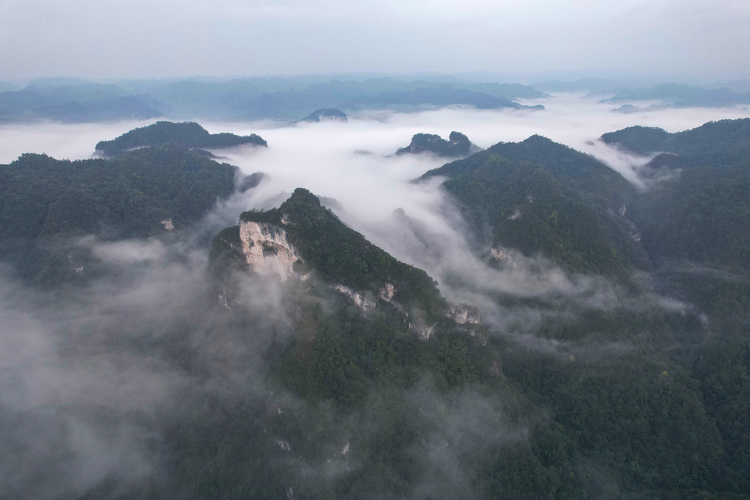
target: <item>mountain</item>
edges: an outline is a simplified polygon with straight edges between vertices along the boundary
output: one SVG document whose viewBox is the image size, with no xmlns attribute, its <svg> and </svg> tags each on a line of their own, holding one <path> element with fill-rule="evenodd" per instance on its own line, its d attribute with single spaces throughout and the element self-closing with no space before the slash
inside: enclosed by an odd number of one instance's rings
<svg viewBox="0 0 750 500">
<path fill-rule="evenodd" d="M 705 334 L 697 339 L 682 338 L 683 345 L 693 352 L 691 374 L 700 384 L 708 415 L 714 420 L 725 444 L 726 458 L 729 470 L 738 471 L 750 466 L 750 458 L 745 450 L 750 442 L 750 421 L 741 408 L 746 408 L 749 400 L 750 360 L 747 344 L 750 333 L 750 265 L 747 249 L 750 244 L 750 162 L 750 119 L 710 122 L 694 129 L 670 134 L 661 129 L 634 127 L 603 135 L 602 139 L 627 151 L 643 154 L 665 151 L 650 162 L 649 167 L 660 173 L 650 189 L 640 194 L 629 214 L 641 230 L 643 246 L 654 266 L 655 281 L 663 292 L 689 302 L 698 310 Z M 747 488 L 747 482 L 736 477 L 730 480 L 740 488 Z"/>
<path fill-rule="evenodd" d="M 614 102 L 648 100 L 660 100 L 662 106 L 685 107 L 726 107 L 750 103 L 750 92 L 737 93 L 726 88 L 705 89 L 700 87 L 671 83 L 645 88 L 641 88 L 618 93 L 604 102 Z"/>
<path fill-rule="evenodd" d="M 370 293 L 372 298 L 387 297 L 386 302 L 396 301 L 406 311 L 415 310 L 425 325 L 437 322 L 446 314 L 447 306 L 432 279 L 423 271 L 401 263 L 366 240 L 359 234 L 345 226 L 331 211 L 323 207 L 317 197 L 303 189 L 297 189 L 290 198 L 277 209 L 261 212 L 244 212 L 240 217 L 240 224 L 232 234 L 230 242 L 241 241 L 245 261 L 257 272 L 276 272 L 287 278 L 294 273 L 295 266 L 303 265 L 313 270 L 324 280 L 357 294 Z M 228 248 L 220 239 L 214 242 L 214 258 L 218 258 L 217 249 Z"/>
<path fill-rule="evenodd" d="M 126 120 L 124 119 L 149 119 L 162 116 L 162 112 L 157 108 L 161 105 L 148 96 L 138 96 L 128 95 L 115 86 L 103 86 L 86 84 L 77 86 L 67 86 L 55 88 L 28 86 L 22 90 L 4 92 L 0 93 L 0 121 L 29 121 L 45 119 L 71 123 Z"/>
<path fill-rule="evenodd" d="M 601 138 L 606 144 L 615 145 L 625 151 L 636 154 L 643 155 L 660 152 L 666 152 L 685 157 L 691 157 L 696 160 L 704 159 L 710 162 L 725 162 L 732 158 L 743 158 L 750 150 L 750 118 L 732 120 L 722 120 L 714 122 L 709 122 L 697 128 L 675 133 L 670 133 L 658 128 L 637 126 L 603 134 Z"/>
<path fill-rule="evenodd" d="M 465 159 L 452 162 L 426 173 L 423 177 L 446 176 L 445 188 L 459 200 L 465 212 L 476 228 L 488 227 L 493 231 L 488 242 L 492 246 L 494 258 L 502 262 L 503 248 L 514 248 L 529 256 L 539 254 L 551 259 L 568 270 L 624 276 L 632 266 L 649 267 L 637 244 L 637 230 L 623 217 L 635 193 L 634 189 L 622 176 L 591 157 L 539 136 L 533 136 L 520 143 L 500 143 Z"/>
<path fill-rule="evenodd" d="M 11 91 L 15 91 L 18 90 L 17 86 L 9 82 L 4 81 L 0 81 L 0 93 Z"/>
<path fill-rule="evenodd" d="M 524 393 L 547 401 L 557 423 L 578 435 L 581 456 L 602 459 L 638 484 L 677 491 L 684 474 L 675 474 L 646 456 L 663 453 L 666 461 L 686 471 L 692 466 L 678 458 L 681 439 L 662 439 L 664 435 L 700 428 L 702 442 L 698 445 L 706 467 L 700 474 L 713 489 L 745 493 L 748 485 L 740 473 L 750 462 L 745 450 L 750 440 L 747 417 L 742 411 L 750 400 L 746 382 L 750 378 L 750 359 L 747 347 L 750 319 L 750 266 L 745 249 L 750 242 L 748 156 L 745 147 L 744 121 L 710 123 L 682 134 L 668 134 L 657 129 L 631 128 L 609 136 L 650 150 L 655 143 L 680 156 L 662 158 L 663 164 L 678 161 L 683 172 L 663 179 L 644 192 L 637 192 L 620 176 L 592 158 L 537 136 L 520 143 L 503 143 L 425 174 L 447 176 L 444 187 L 455 196 L 480 235 L 485 227 L 491 231 L 492 257 L 502 268 L 513 268 L 513 256 L 504 247 L 516 248 L 529 256 L 539 252 L 570 271 L 601 274 L 629 281 L 629 276 L 648 271 L 649 281 L 628 285 L 640 302 L 654 292 L 686 302 L 676 313 L 660 308 L 636 311 L 625 305 L 605 310 L 588 309 L 569 321 L 557 317 L 541 324 L 534 335 L 556 343 L 585 338 L 628 343 L 631 353 L 607 359 L 607 378 L 596 367 L 597 362 L 574 368 L 520 340 L 508 340 L 504 350 L 504 374 L 524 388 Z M 626 402 L 638 400 L 672 407 L 686 404 L 692 417 L 675 417 L 680 424 L 631 413 Z M 671 403 L 656 378 L 643 375 L 659 371 L 653 363 L 672 363 L 671 368 L 659 372 L 661 377 L 675 376 Z M 599 427 L 598 421 L 623 421 L 629 413 L 648 430 L 621 433 L 622 427 Z M 603 496 L 624 494 L 623 483 L 611 492 L 593 467 L 589 491 Z M 623 444 L 639 467 L 629 468 L 608 450 L 624 450 Z M 511 310 L 519 303 L 499 297 L 498 301 Z M 575 310 L 578 306 L 556 304 L 553 309 Z M 596 415 L 605 406 L 610 416 Z M 576 363 L 580 356 L 572 354 L 568 361 Z"/>
<path fill-rule="evenodd" d="M 172 144 L 187 148 L 210 149 L 218 149 L 248 144 L 250 145 L 267 147 L 266 141 L 256 134 L 241 137 L 230 133 L 211 134 L 195 122 L 174 123 L 163 120 L 154 124 L 132 130 L 110 141 L 101 141 L 95 146 L 98 153 L 111 156 L 130 150 L 145 147 Z"/>
<path fill-rule="evenodd" d="M 694 129 L 672 134 L 657 128 L 633 127 L 602 135 L 602 141 L 627 151 L 643 155 L 662 151 L 667 153 L 658 155 L 646 166 L 668 178 L 641 195 L 632 213 L 633 220 L 642 228 L 644 246 L 669 279 L 702 281 L 702 292 L 688 285 L 694 300 L 709 308 L 716 308 L 726 293 L 732 295 L 740 312 L 746 310 L 750 291 L 737 277 L 746 275 L 750 266 L 745 249 L 750 242 L 747 215 L 749 207 L 746 194 L 750 186 L 748 175 L 748 159 L 750 155 L 750 119 L 712 121 Z"/>
<path fill-rule="evenodd" d="M 316 423 L 298 414 L 299 405 L 283 405 L 263 419 L 274 434 L 261 439 L 276 440 L 290 459 L 350 465 L 349 473 L 332 477 L 324 475 L 305 476 L 274 461 L 269 465 L 293 485 L 294 494 L 318 496 L 330 491 L 365 498 L 404 496 L 415 488 L 425 488 L 436 496 L 447 490 L 451 496 L 477 490 L 468 483 L 456 483 L 440 474 L 432 479 L 432 469 L 445 470 L 430 454 L 433 431 L 440 447 L 450 446 L 449 455 L 457 457 L 450 467 L 472 470 L 472 456 L 486 456 L 487 469 L 476 470 L 476 478 L 488 482 L 482 487 L 490 497 L 494 491 L 519 491 L 528 474 L 544 473 L 539 457 L 542 448 L 523 443 L 505 446 L 501 433 L 517 426 L 512 415 L 523 406 L 523 398 L 507 385 L 494 351 L 488 347 L 478 315 L 469 308 L 449 305 L 426 272 L 400 262 L 346 226 L 309 191 L 298 189 L 275 210 L 243 212 L 238 226 L 225 229 L 214 239 L 211 250 L 212 274 L 219 279 L 220 300 L 231 314 L 243 307 L 242 289 L 249 281 L 280 280 L 292 311 L 292 333 L 270 361 L 274 382 L 310 405 L 317 405 L 330 416 Z M 503 424 L 502 428 L 466 429 L 458 417 L 464 410 L 481 414 Z M 542 441 L 565 446 L 541 421 L 532 431 Z M 567 474 L 526 491 L 549 491 L 571 481 Z M 569 457 L 559 456 L 549 458 L 545 466 L 570 472 Z M 455 424 L 465 439 L 449 436 Z M 522 471 L 513 466 L 515 460 L 523 460 L 526 465 Z M 419 476 L 429 473 L 431 480 L 422 486 Z M 268 477 L 267 484 L 278 484 L 281 478 Z M 483 392 L 481 408 L 474 391 Z M 208 471 L 195 471 L 199 479 Z"/>
<path fill-rule="evenodd" d="M 386 408 L 365 403 L 375 394 L 408 392 L 416 373 L 428 373 L 449 391 L 471 389 L 480 392 L 495 416 L 513 426 L 510 414 L 517 411 L 533 420 L 548 410 L 550 418 L 536 421 L 527 444 L 496 444 L 497 431 L 478 423 L 480 435 L 457 442 L 442 433 L 455 427 L 444 421 L 439 432 L 442 445 L 458 450 L 457 466 L 464 472 L 467 464 L 483 458 L 470 468 L 474 487 L 468 490 L 437 476 L 430 480 L 452 495 L 470 491 L 482 497 L 555 496 L 566 490 L 573 498 L 607 491 L 615 496 L 636 492 L 689 490 L 704 481 L 718 481 L 724 466 L 720 434 L 702 401 L 700 390 L 685 368 L 671 358 L 667 343 L 693 326 L 694 317 L 657 308 L 635 309 L 626 304 L 603 310 L 558 298 L 555 307 L 565 309 L 568 315 L 554 315 L 538 325 L 535 336 L 568 346 L 562 354 L 548 352 L 513 336 L 486 337 L 487 328 L 476 320 L 460 323 L 473 315 L 450 308 L 425 273 L 397 261 L 340 222 L 310 193 L 300 188 L 276 210 L 242 213 L 239 225 L 221 232 L 214 240 L 211 253 L 214 274 L 219 277 L 221 300 L 232 311 L 243 304 L 233 280 L 246 276 L 282 278 L 297 309 L 295 333 L 273 363 L 276 380 L 306 402 L 328 401 L 345 414 L 363 403 L 382 430 L 393 429 L 393 418 L 410 405 L 397 399 Z M 381 446 L 362 433 L 338 450 L 342 457 L 351 450 L 367 450 L 360 472 L 334 481 L 330 487 L 368 497 L 402 495 L 420 481 L 403 474 L 411 469 L 402 462 L 415 444 L 412 418 L 400 417 L 398 437 L 387 433 Z M 543 165 L 503 159 L 486 166 L 499 171 L 494 183 L 483 177 L 472 185 L 488 186 L 500 199 L 516 188 L 517 169 L 531 171 L 560 192 L 573 196 Z M 280 444 L 295 457 L 315 455 L 310 451 L 323 444 L 299 438 Z M 296 491 L 319 494 L 326 481 L 297 482 Z M 589 342 L 601 345 L 624 350 L 608 355 L 591 351 Z M 597 242 L 584 237 L 578 250 L 584 255 L 587 241 L 596 249 Z M 281 435 L 306 435 L 298 428 L 286 428 Z M 571 166 L 557 175 L 584 175 Z M 697 481 L 680 479 L 691 469 L 697 474 Z M 693 454 L 703 457 L 699 466 L 687 459 Z M 373 490 L 363 491 L 355 485 L 361 480 Z M 443 401 L 440 391 L 429 396 L 432 401 Z M 564 147 L 553 143 L 546 146 L 565 153 Z M 518 145 L 502 144 L 500 148 L 519 149 Z M 415 318 L 427 319 L 415 328 Z M 411 466 L 421 470 L 421 458 Z M 469 170 L 482 173 L 484 165 Z"/>
<path fill-rule="evenodd" d="M 410 110 L 425 107 L 439 107 L 455 105 L 463 105 L 472 106 L 478 109 L 490 109 L 511 108 L 518 109 L 527 108 L 504 97 L 497 97 L 471 90 L 453 88 L 448 86 L 442 87 L 430 87 L 394 92 L 389 92 L 370 96 L 354 98 L 345 103 L 344 108 L 361 109 L 403 109 Z"/>
<path fill-rule="evenodd" d="M 524 107 L 512 100 L 522 98 L 544 98 L 544 94 L 531 87 L 518 84 L 465 82 L 457 79 L 434 78 L 417 80 L 377 77 L 363 79 L 350 77 L 301 76 L 284 78 L 243 78 L 224 80 L 201 78 L 174 80 L 136 80 L 102 83 L 66 78 L 46 78 L 34 80 L 21 90 L 11 86 L 0 87 L 0 120 L 9 122 L 51 119 L 66 122 L 90 122 L 167 117 L 173 120 L 197 119 L 224 120 L 257 120 L 268 119 L 284 121 L 296 120 L 313 110 L 336 109 L 346 112 L 372 108 L 379 109 L 395 107 L 404 111 L 414 111 L 430 107 L 466 105 L 487 109 Z"/>
<path fill-rule="evenodd" d="M 335 108 L 321 108 L 314 111 L 299 121 L 306 122 L 337 121 L 346 122 L 348 119 L 345 113 Z"/>
<path fill-rule="evenodd" d="M 535 87 L 550 92 L 587 92 L 596 94 L 607 93 L 613 93 L 618 91 L 623 88 L 624 84 L 613 80 L 594 78 L 583 78 L 573 81 L 560 81 L 554 80 L 538 82 L 534 84 Z"/>
<path fill-rule="evenodd" d="M 136 498 L 746 498 L 750 489 L 750 264 L 746 250 L 750 240 L 750 156 L 743 154 L 742 121 L 700 126 L 689 141 L 636 128 L 636 144 L 677 144 L 658 162 L 673 175 L 658 177 L 639 190 L 594 158 L 537 135 L 517 143 L 504 142 L 426 173 L 424 178 L 439 176 L 474 230 L 473 251 L 488 262 L 437 282 L 425 271 L 397 259 L 342 222 L 328 206 L 344 210 L 300 187 L 274 209 L 239 212 L 240 196 L 216 211 L 210 208 L 235 191 L 236 168 L 210 159 L 204 152 L 170 144 L 143 148 L 110 158 L 70 162 L 29 154 L 0 169 L 0 255 L 29 285 L 19 286 L 14 278 L 0 280 L 0 353 L 4 374 L 0 410 L 0 442 L 10 444 L 0 458 L 0 491 L 7 497 Z M 239 182 L 247 188 L 265 182 L 260 172 Z M 224 211 L 234 209 L 237 225 L 225 228 Z M 441 253 L 427 237 L 419 239 L 427 252 Z M 392 224 L 410 220 L 405 210 L 398 210 Z M 412 219 L 416 238 L 430 232 Z M 137 266 L 118 262 L 135 255 Z"/>
<path fill-rule="evenodd" d="M 409 146 L 397 150 L 396 155 L 412 154 L 431 153 L 437 156 L 442 157 L 454 158 L 467 156 L 473 150 L 477 149 L 464 134 L 454 131 L 450 135 L 447 141 L 435 134 L 430 134 L 420 133 L 413 136 Z"/>
<path fill-rule="evenodd" d="M 213 207 L 217 199 L 226 197 L 234 191 L 235 167 L 215 162 L 202 154 L 171 146 L 139 149 L 110 160 L 99 159 L 75 161 L 57 160 L 45 155 L 25 154 L 12 164 L 0 166 L 0 245 L 4 258 L 15 264 L 23 277 L 35 282 L 54 282 L 85 279 L 89 274 L 87 252 L 76 244 L 77 239 L 89 234 L 107 240 L 153 236 L 184 228 L 195 222 Z"/>
<path fill-rule="evenodd" d="M 468 89 L 480 92 L 497 97 L 502 97 L 513 100 L 518 99 L 538 99 L 548 97 L 548 95 L 528 85 L 490 82 L 484 82 L 467 85 Z"/>
</svg>

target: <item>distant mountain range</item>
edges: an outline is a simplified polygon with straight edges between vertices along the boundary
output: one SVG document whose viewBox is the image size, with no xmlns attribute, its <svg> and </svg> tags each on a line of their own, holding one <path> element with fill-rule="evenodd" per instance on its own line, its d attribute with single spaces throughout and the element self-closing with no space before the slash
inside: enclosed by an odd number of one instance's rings
<svg viewBox="0 0 750 500">
<path fill-rule="evenodd" d="M 30 82 L 25 88 L 19 90 L 8 84 L 0 87 L 0 122 L 29 121 L 45 119 L 67 122 L 86 122 L 163 117 L 175 119 L 249 120 L 266 119 L 293 121 L 311 114 L 314 110 L 336 108 L 345 112 L 366 109 L 394 109 L 412 111 L 433 107 L 461 105 L 490 109 L 509 107 L 522 108 L 514 99 L 545 97 L 542 93 L 530 87 L 518 84 L 479 84 L 454 80 L 449 83 L 442 81 L 412 81 L 384 78 L 361 80 L 336 80 L 322 81 L 307 79 L 260 78 L 219 81 L 192 79 L 171 82 L 149 81 L 128 81 L 115 84 L 93 83 L 78 79 L 41 79 Z"/>
<path fill-rule="evenodd" d="M 304 122 L 319 122 L 332 121 L 345 122 L 349 120 L 346 114 L 340 110 L 333 108 L 321 108 L 314 111 L 299 121 Z"/>
</svg>

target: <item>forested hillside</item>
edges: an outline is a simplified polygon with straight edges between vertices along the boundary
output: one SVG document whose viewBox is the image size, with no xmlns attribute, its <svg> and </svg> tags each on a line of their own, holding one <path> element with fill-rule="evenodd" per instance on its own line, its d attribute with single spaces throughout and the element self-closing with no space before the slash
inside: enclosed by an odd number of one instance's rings
<svg viewBox="0 0 750 500">
<path fill-rule="evenodd" d="M 74 161 L 58 160 L 45 155 L 25 154 L 12 164 L 0 166 L 0 245 L 5 260 L 13 262 L 22 275 L 36 282 L 52 282 L 83 277 L 89 271 L 76 271 L 86 259 L 75 249 L 75 239 L 89 235 L 109 240 L 146 237 L 185 227 L 195 222 L 212 208 L 218 199 L 226 197 L 234 190 L 235 167 L 213 161 L 204 154 L 173 146 L 141 149 L 110 160 L 98 159 Z"/>
<path fill-rule="evenodd" d="M 665 132 L 636 129 L 613 134 L 635 140 L 645 152 L 670 151 L 659 177 L 644 176 L 646 189 L 637 189 L 597 159 L 536 135 L 518 143 L 503 142 L 425 173 L 415 188 L 442 190 L 467 236 L 466 249 L 478 263 L 452 281 L 400 261 L 342 221 L 345 208 L 299 187 L 274 208 L 238 211 L 235 226 L 212 229 L 213 241 L 196 236 L 195 224 L 230 195 L 253 197 L 235 189 L 236 167 L 216 162 L 181 138 L 103 159 L 65 161 L 30 153 L 0 168 L 0 244 L 8 282 L 0 286 L 0 301 L 14 345 L 23 345 L 21 364 L 0 400 L 0 419 L 16 432 L 0 436 L 10 452 L 0 458 L 9 497 L 131 498 L 747 498 L 750 493 L 750 263 L 746 250 L 750 240 L 750 160 L 742 155 L 746 124 L 741 120 L 681 133 L 704 146 L 685 145 Z M 109 462 L 93 467 L 90 448 L 124 450 Z M 77 387 L 72 373 L 107 373 Z M 257 174 L 250 189 L 264 190 L 270 177 Z M 423 237 L 423 251 L 442 252 Z M 174 132 L 204 130 L 187 123 Z M 520 291 L 528 280 L 542 285 Z"/>
</svg>

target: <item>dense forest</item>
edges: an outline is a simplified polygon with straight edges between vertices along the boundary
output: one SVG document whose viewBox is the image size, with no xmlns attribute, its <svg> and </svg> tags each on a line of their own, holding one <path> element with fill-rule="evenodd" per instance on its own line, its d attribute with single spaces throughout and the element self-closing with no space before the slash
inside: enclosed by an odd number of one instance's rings
<svg viewBox="0 0 750 500">
<path fill-rule="evenodd" d="M 425 173 L 421 181 L 442 176 L 441 187 L 467 223 L 471 244 L 486 274 L 516 271 L 521 260 L 558 269 L 571 286 L 536 294 L 480 289 L 465 275 L 463 283 L 438 284 L 426 272 L 398 260 L 343 223 L 326 202 L 301 187 L 275 208 L 241 212 L 237 225 L 217 231 L 211 242 L 184 236 L 221 200 L 236 193 L 237 170 L 174 138 L 106 159 L 69 162 L 29 153 L 0 169 L 0 249 L 22 287 L 42 290 L 46 311 L 29 331 L 38 332 L 49 315 L 62 354 L 57 363 L 77 360 L 86 349 L 123 353 L 117 373 L 135 382 L 118 405 L 81 399 L 81 405 L 45 407 L 0 398 L 0 422 L 18 432 L 0 438 L 10 452 L 0 459 L 6 496 L 59 498 L 750 498 L 750 226 L 750 158 L 747 120 L 715 122 L 677 135 L 651 128 L 631 128 L 604 135 L 604 140 L 644 155 L 670 153 L 641 171 L 647 189 L 638 189 L 597 159 L 537 135 L 518 143 L 503 142 Z M 117 244 L 128 238 L 170 249 L 128 274 L 98 253 L 76 253 L 85 237 Z M 286 281 L 261 273 L 247 254 L 250 243 L 262 245 L 258 259 L 274 258 L 281 240 L 298 256 Z M 131 453 L 86 469 L 76 461 L 75 443 L 87 443 L 89 452 L 104 441 Z M 32 436 L 58 444 L 55 453 L 26 445 Z M 18 294 L 2 285 L 0 306 Z M 265 241 L 248 242 L 247 232 L 255 228 Z M 81 425 L 101 431 L 81 438 Z M 66 480 L 51 483 L 44 470 Z M 81 303 L 72 315 L 64 305 Z M 248 189 L 265 182 L 260 174 Z"/>
<path fill-rule="evenodd" d="M 440 157 L 453 158 L 464 157 L 479 149 L 469 141 L 468 137 L 460 132 L 452 131 L 447 140 L 442 139 L 439 135 L 433 134 L 420 133 L 413 136 L 410 145 L 406 147 L 398 149 L 395 155 L 411 154 L 430 153 Z"/>
<path fill-rule="evenodd" d="M 109 159 L 97 159 L 74 161 L 58 160 L 42 154 L 25 154 L 12 164 L 0 166 L 0 246 L 5 261 L 13 263 L 19 273 L 35 282 L 53 282 L 82 278 L 95 269 L 75 270 L 91 260 L 76 247 L 77 239 L 91 234 L 108 241 L 132 238 L 143 238 L 182 228 L 194 223 L 211 209 L 219 198 L 225 198 L 233 192 L 237 168 L 230 165 L 217 163 L 201 153 L 170 145 L 141 149 Z"/>
<path fill-rule="evenodd" d="M 175 123 L 164 121 L 160 121 L 150 125 L 132 130 L 110 141 L 100 141 L 96 146 L 96 151 L 102 154 L 110 156 L 130 150 L 151 146 L 159 146 L 170 144 L 187 148 L 208 149 L 219 149 L 242 145 L 248 145 L 267 147 L 266 141 L 256 134 L 242 137 L 229 133 L 211 134 L 198 124 L 193 122 Z"/>
</svg>

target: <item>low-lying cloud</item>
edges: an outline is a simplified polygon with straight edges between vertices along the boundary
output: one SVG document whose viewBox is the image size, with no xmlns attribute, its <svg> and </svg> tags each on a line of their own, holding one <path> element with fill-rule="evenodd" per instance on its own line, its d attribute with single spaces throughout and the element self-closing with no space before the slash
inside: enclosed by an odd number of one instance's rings
<svg viewBox="0 0 750 500">
<path fill-rule="evenodd" d="M 17 282 L 3 268 L 0 281 L 0 447 L 8 451 L 0 456 L 0 490 L 7 496 L 45 498 L 83 495 L 111 481 L 110 495 L 126 494 L 116 488 L 156 481 L 164 466 L 164 425 L 202 395 L 231 394 L 234 389 L 261 399 L 274 388 L 260 374 L 266 349 L 291 329 L 291 310 L 280 284 L 240 278 L 235 284 L 238 313 L 230 329 L 216 309 L 224 307 L 206 279 L 208 237 L 227 225 L 236 224 L 240 211 L 277 206 L 298 186 L 319 194 L 343 221 L 397 258 L 428 271 L 449 300 L 478 306 L 486 323 L 499 332 L 513 332 L 519 344 L 556 355 L 611 355 L 629 351 L 627 345 L 614 342 L 587 346 L 540 339 L 532 333 L 551 314 L 559 314 L 559 301 L 567 300 L 581 308 L 641 307 L 623 301 L 623 292 L 602 279 L 569 275 L 539 256 L 526 257 L 510 250 L 501 266 L 488 266 L 492 248 L 474 239 L 454 203 L 435 178 L 419 184 L 410 181 L 443 164 L 444 160 L 429 156 L 390 156 L 420 131 L 446 136 L 455 129 L 483 148 L 500 141 L 520 141 L 536 133 L 596 156 L 637 184 L 636 169 L 645 159 L 626 156 L 596 141 L 600 134 L 636 124 L 664 127 L 671 132 L 692 128 L 712 119 L 748 116 L 748 110 L 669 110 L 630 114 L 610 113 L 610 106 L 576 96 L 560 96 L 542 101 L 547 111 L 484 111 L 456 108 L 409 114 L 354 115 L 348 123 L 301 124 L 292 128 L 268 123 L 202 123 L 211 132 L 259 133 L 270 144 L 268 149 L 240 148 L 217 152 L 247 175 L 260 171 L 268 174 L 258 186 L 222 202 L 191 231 L 158 239 L 105 242 L 89 236 L 76 242 L 112 271 L 75 290 L 63 292 L 33 290 Z M 435 494 L 434 482 L 442 477 L 459 493 L 471 490 L 471 464 L 463 462 L 462 450 L 481 454 L 503 443 L 484 440 L 483 429 L 507 428 L 507 440 L 523 439 L 524 429 L 502 420 L 494 402 L 469 389 L 436 400 L 432 387 L 417 388 L 404 396 L 426 422 L 425 438 L 413 446 L 413 454 L 424 457 L 424 480 L 412 495 L 420 498 Z M 144 123 L 65 125 L 50 124 L 0 126 L 0 162 L 9 162 L 25 152 L 46 153 L 57 158 L 88 159 L 97 141 L 114 137 Z M 332 477 L 356 467 L 356 449 L 352 448 L 350 463 L 340 458 L 349 438 L 344 431 L 330 446 L 338 461 L 328 466 Z M 518 300 L 513 307 L 499 306 L 498 296 Z M 683 310 L 682 303 L 666 302 L 664 309 Z M 275 399 L 292 398 L 277 390 Z"/>
</svg>

